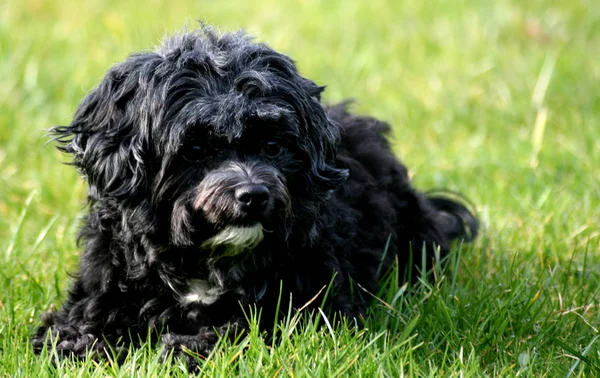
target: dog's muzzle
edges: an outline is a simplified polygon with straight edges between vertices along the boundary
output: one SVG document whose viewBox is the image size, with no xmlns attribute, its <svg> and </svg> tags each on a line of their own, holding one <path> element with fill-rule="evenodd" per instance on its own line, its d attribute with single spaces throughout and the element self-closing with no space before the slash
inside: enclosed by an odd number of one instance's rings
<svg viewBox="0 0 600 378">
<path fill-rule="evenodd" d="M 197 187 L 193 208 L 203 214 L 204 218 L 218 230 L 218 234 L 208 240 L 216 241 L 220 244 L 226 243 L 233 244 L 255 244 L 262 239 L 262 227 L 270 227 L 274 224 L 282 222 L 289 214 L 291 206 L 290 199 L 283 175 L 273 166 L 259 162 L 239 162 L 229 161 L 207 174 Z"/>
</svg>

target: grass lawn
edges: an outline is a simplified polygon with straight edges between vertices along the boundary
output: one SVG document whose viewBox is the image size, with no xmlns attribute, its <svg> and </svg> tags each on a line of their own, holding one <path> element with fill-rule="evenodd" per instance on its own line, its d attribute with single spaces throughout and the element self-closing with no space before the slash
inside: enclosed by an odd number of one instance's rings
<svg viewBox="0 0 600 378">
<path fill-rule="evenodd" d="M 391 281 L 385 304 L 376 303 L 366 328 L 358 332 L 314 326 L 320 314 L 293 316 L 282 324 L 284 338 L 267 345 L 255 329 L 236 345 L 222 345 L 203 363 L 203 373 L 210 376 L 430 376 L 471 376 L 600 377 L 600 61 L 600 6 L 593 0 L 552 1 L 488 0 L 405 1 L 307 0 L 297 2 L 274 0 L 240 1 L 193 0 L 171 1 L 109 1 L 5 0 L 0 3 L 0 376 L 141 376 L 186 375 L 181 363 L 162 364 L 153 345 L 132 352 L 125 362 L 64 362 L 54 368 L 49 358 L 34 356 L 27 340 L 43 312 L 61 303 L 79 257 L 75 239 L 85 200 L 85 186 L 59 152 L 46 142 L 45 130 L 56 124 L 68 124 L 78 103 L 111 65 L 135 51 L 152 49 L 164 35 L 204 20 L 226 30 L 244 28 L 278 50 L 293 56 L 304 75 L 329 88 L 324 95 L 328 103 L 355 97 L 355 110 L 387 120 L 394 125 L 394 148 L 411 170 L 415 185 L 422 189 L 444 187 L 460 191 L 476 203 L 485 227 L 475 244 L 456 248 L 451 261 L 452 269 L 435 284 L 416 288 L 416 295 L 405 296 L 403 287 Z"/>
</svg>

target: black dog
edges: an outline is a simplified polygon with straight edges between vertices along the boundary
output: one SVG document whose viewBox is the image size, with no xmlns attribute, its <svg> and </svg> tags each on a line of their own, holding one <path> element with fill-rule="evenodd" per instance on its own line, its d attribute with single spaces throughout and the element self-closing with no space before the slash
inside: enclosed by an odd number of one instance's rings
<svg viewBox="0 0 600 378">
<path fill-rule="evenodd" d="M 220 35 L 207 27 L 201 30 L 169 38 L 156 52 L 135 54 L 109 71 L 99 86 L 82 101 L 70 125 L 52 129 L 60 150 L 73 155 L 73 163 L 89 183 L 89 210 L 80 237 L 84 250 L 70 296 L 60 311 L 49 313 L 32 339 L 37 352 L 54 341 L 59 355 L 85 356 L 87 351 L 103 356 L 109 347 L 118 349 L 160 332 L 167 351 L 182 355 L 185 348 L 206 355 L 227 329 L 234 333 L 247 326 L 244 309 L 256 305 L 261 308 L 264 325 L 272 325 L 279 297 L 291 298 L 295 307 L 302 307 L 331 282 L 328 300 L 331 312 L 353 317 L 364 315 L 369 297 L 365 292 L 377 293 L 379 274 L 387 271 L 396 260 L 410 271 L 426 260 L 425 269 L 431 268 L 436 253 L 445 256 L 453 239 L 474 237 L 479 222 L 462 204 L 448 198 L 428 196 L 411 187 L 405 167 L 395 159 L 384 136 L 389 125 L 372 118 L 350 115 L 343 104 L 328 109 L 319 102 L 323 88 L 300 76 L 291 59 L 239 33 Z"/>
</svg>

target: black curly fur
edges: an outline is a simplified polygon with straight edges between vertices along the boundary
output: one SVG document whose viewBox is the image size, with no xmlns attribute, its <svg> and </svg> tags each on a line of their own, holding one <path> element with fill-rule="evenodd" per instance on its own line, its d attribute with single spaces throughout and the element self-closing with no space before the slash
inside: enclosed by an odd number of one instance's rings
<svg viewBox="0 0 600 378">
<path fill-rule="evenodd" d="M 61 310 L 47 314 L 32 340 L 36 352 L 54 339 L 59 354 L 83 357 L 88 350 L 102 357 L 108 347 L 119 350 L 164 330 L 162 341 L 166 351 L 181 354 L 184 348 L 206 355 L 227 328 L 233 334 L 247 327 L 243 311 L 246 306 L 259 305 L 264 325 L 272 325 L 280 292 L 300 308 L 334 279 L 328 298 L 331 310 L 354 318 L 363 315 L 369 300 L 352 289 L 352 280 L 369 292 L 378 292 L 379 273 L 388 270 L 396 259 L 406 268 L 410 261 L 427 261 L 430 268 L 436 247 L 444 257 L 453 239 L 475 237 L 478 221 L 462 204 L 447 197 L 421 194 L 410 185 L 406 169 L 393 155 L 385 136 L 390 126 L 373 118 L 350 115 L 345 104 L 327 108 L 320 103 L 322 88 L 299 75 L 291 59 L 262 44 L 254 43 L 243 33 L 221 35 L 208 28 L 171 37 L 155 52 L 136 54 L 110 69 L 99 86 L 82 101 L 71 124 L 52 129 L 60 150 L 69 154 L 89 185 L 89 210 L 79 237 L 83 250 L 78 275 Z M 249 227 L 258 224 L 263 230 L 258 243 L 232 250 L 227 243 L 209 247 L 205 244 L 227 226 Z M 250 212 L 236 192 L 250 186 L 268 194 L 262 205 Z M 199 291 L 215 298 L 184 297 L 196 279 L 213 291 Z M 197 362 L 188 356 L 191 368 Z"/>
</svg>

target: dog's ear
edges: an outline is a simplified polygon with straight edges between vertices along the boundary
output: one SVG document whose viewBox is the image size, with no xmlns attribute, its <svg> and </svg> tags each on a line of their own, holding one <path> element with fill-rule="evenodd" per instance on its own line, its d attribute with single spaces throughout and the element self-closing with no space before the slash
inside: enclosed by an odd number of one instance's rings
<svg viewBox="0 0 600 378">
<path fill-rule="evenodd" d="M 335 189 L 348 178 L 349 174 L 348 169 L 341 169 L 337 167 L 335 162 L 340 136 L 340 125 L 325 118 L 322 122 L 320 127 L 316 128 L 313 139 L 313 157 L 311 169 L 311 173 L 316 184 L 326 190 L 330 190 Z"/>
<path fill-rule="evenodd" d="M 88 181 L 90 199 L 110 197 L 123 201 L 135 201 L 147 186 L 147 158 L 150 134 L 150 120 L 144 114 L 144 108 L 148 108 L 148 99 L 140 90 L 140 76 L 143 68 L 150 58 L 150 54 L 139 54 L 112 68 L 106 75 L 99 86 L 88 95 L 79 106 L 70 125 L 66 126 L 55 126 L 50 133 L 58 144 L 59 150 L 73 155 L 73 163 Z"/>
<path fill-rule="evenodd" d="M 320 101 L 320 95 L 326 87 L 318 86 L 311 81 L 307 80 L 308 84 L 307 91 L 312 97 L 308 103 L 307 108 L 304 114 L 309 115 L 305 121 L 308 125 L 309 140 L 312 144 L 307 148 L 311 157 L 311 175 L 314 183 L 325 190 L 329 190 L 337 188 L 340 184 L 346 180 L 349 174 L 348 169 L 340 169 L 336 167 L 336 157 L 342 131 L 341 126 L 327 117 L 325 110 Z"/>
</svg>

